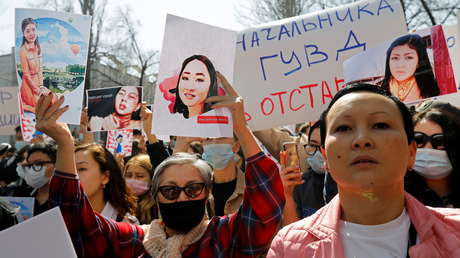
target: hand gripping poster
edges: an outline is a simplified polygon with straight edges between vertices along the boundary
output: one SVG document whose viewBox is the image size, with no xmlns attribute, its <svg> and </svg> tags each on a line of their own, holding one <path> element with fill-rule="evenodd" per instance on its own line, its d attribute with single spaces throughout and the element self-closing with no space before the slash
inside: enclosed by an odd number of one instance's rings
<svg viewBox="0 0 460 258">
<path fill-rule="evenodd" d="M 344 71 L 346 83 L 350 83 L 363 82 L 378 85 L 385 89 L 402 101 L 408 104 L 416 103 L 428 98 L 432 98 L 457 92 L 456 80 L 450 56 L 448 45 L 442 25 L 437 25 L 428 29 L 420 30 L 399 36 L 353 57 L 344 62 Z"/>
<path fill-rule="evenodd" d="M 16 9 L 15 16 L 15 56 L 19 93 L 21 124 L 24 140 L 29 141 L 36 135 L 41 133 L 35 131 L 35 118 L 36 104 L 40 95 L 52 92 L 59 96 L 64 95 L 65 99 L 64 105 L 69 105 L 70 109 L 61 116 L 60 121 L 72 124 L 79 124 L 83 98 L 87 56 L 89 45 L 89 40 L 91 17 L 75 14 L 33 9 Z"/>
<path fill-rule="evenodd" d="M 217 71 L 224 75 L 228 81 L 232 82 L 235 51 L 236 32 L 212 26 L 171 15 L 167 15 L 165 34 L 161 54 L 157 88 L 155 94 L 153 118 L 153 131 L 159 135 L 195 136 L 204 137 L 232 137 L 233 127 L 230 110 L 224 108 L 213 110 L 211 104 L 204 101 L 211 96 L 226 95 L 217 77 Z"/>
</svg>

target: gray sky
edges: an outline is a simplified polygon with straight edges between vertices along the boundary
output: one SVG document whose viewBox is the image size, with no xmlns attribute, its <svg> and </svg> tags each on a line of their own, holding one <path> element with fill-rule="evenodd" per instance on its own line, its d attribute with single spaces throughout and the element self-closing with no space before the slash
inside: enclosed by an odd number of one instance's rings
<svg viewBox="0 0 460 258">
<path fill-rule="evenodd" d="M 141 25 L 140 30 L 140 40 L 143 49 L 148 50 L 152 49 L 161 50 L 166 14 L 169 13 L 198 21 L 212 25 L 235 30 L 243 29 L 243 26 L 238 23 L 234 16 L 236 6 L 248 0 L 108 0 L 108 15 L 116 11 L 119 7 L 127 5 L 131 6 L 133 19 L 140 21 Z M 14 9 L 30 7 L 30 3 L 36 2 L 32 0 L 0 0 L 0 35 L 2 35 L 2 40 L 0 40 L 0 54 L 9 53 L 14 43 Z"/>
</svg>

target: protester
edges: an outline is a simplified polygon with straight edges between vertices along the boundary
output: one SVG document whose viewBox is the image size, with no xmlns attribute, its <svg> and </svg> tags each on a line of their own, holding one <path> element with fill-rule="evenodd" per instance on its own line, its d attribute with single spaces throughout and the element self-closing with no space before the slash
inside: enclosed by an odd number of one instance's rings
<svg viewBox="0 0 460 258">
<path fill-rule="evenodd" d="M 190 256 L 213 257 L 243 257 L 263 255 L 267 250 L 268 245 L 279 225 L 284 203 L 284 197 L 278 168 L 275 162 L 262 153 L 245 121 L 242 99 L 231 87 L 223 76 L 219 75 L 229 96 L 215 96 L 207 99 L 207 103 L 214 103 L 213 108 L 228 107 L 232 112 L 235 133 L 239 139 L 245 156 L 247 160 L 245 196 L 241 208 L 231 216 L 217 217 L 207 220 L 204 214 L 206 200 L 211 189 L 211 169 L 207 163 L 189 154 L 178 154 L 167 159 L 157 167 L 152 182 L 153 188 L 152 192 L 159 204 L 162 220 L 153 220 L 151 224 L 141 227 L 124 223 L 117 223 L 96 214 L 89 207 L 89 202 L 79 185 L 73 154 L 74 149 L 71 134 L 65 125 L 55 122 L 68 107 L 59 108 L 63 102 L 63 98 L 50 106 L 51 96 L 40 97 L 37 112 L 37 128 L 56 140 L 59 146 L 57 167 L 52 182 L 50 192 L 52 204 L 60 207 L 75 248 L 79 256 L 96 257 L 137 257 L 141 256 L 164 257 Z"/>
<path fill-rule="evenodd" d="M 141 224 L 148 224 L 154 219 L 158 219 L 158 212 L 156 208 L 156 204 L 151 191 L 151 180 L 153 176 L 152 164 L 151 164 L 149 156 L 144 154 L 138 154 L 130 159 L 126 164 L 124 168 L 124 177 L 128 186 L 131 190 L 137 197 L 137 206 L 135 214 Z"/>
<path fill-rule="evenodd" d="M 7 143 L 1 143 L 0 146 L 0 186 L 5 186 L 14 181 L 18 179 L 18 176 L 16 171 L 17 163 L 17 158 L 15 154 L 16 149 L 14 147 Z"/>
<path fill-rule="evenodd" d="M 80 145 L 75 148 L 75 154 L 76 166 L 79 178 L 84 191 L 87 196 L 92 208 L 97 212 L 108 218 L 118 221 L 124 221 L 138 224 L 138 220 L 133 216 L 136 210 L 136 198 L 132 192 L 128 190 L 119 165 L 115 158 L 107 149 L 100 145 L 95 143 L 91 144 Z"/>
<path fill-rule="evenodd" d="M 310 217 L 289 225 L 282 229 L 273 240 L 268 257 L 376 257 L 453 257 L 460 247 L 460 211 L 452 209 L 431 209 L 426 207 L 409 194 L 404 192 L 404 173 L 414 166 L 416 151 L 412 118 L 404 104 L 377 86 L 365 84 L 356 84 L 341 90 L 337 93 L 320 119 L 322 151 L 326 161 L 326 167 L 337 183 L 338 195 L 329 203 Z"/>
<path fill-rule="evenodd" d="M 284 167 L 284 153 L 281 154 L 281 164 L 283 165 L 282 176 L 286 199 L 286 203 L 283 216 L 283 225 L 287 225 L 300 219 L 311 215 L 330 201 L 337 193 L 337 187 L 334 180 L 330 177 L 326 181 L 327 172 L 324 166 L 325 161 L 320 149 L 321 143 L 320 136 L 319 121 L 312 125 L 308 133 L 308 142 L 305 146 L 305 150 L 309 156 L 307 160 L 310 166 L 309 170 L 305 173 L 300 173 L 299 167 Z"/>
<path fill-rule="evenodd" d="M 459 172 L 460 153 L 457 146 L 460 146 L 460 137 L 459 133 L 460 123 L 460 109 L 457 108 L 447 103 L 435 101 L 427 101 L 417 109 L 417 113 L 414 115 L 415 131 L 415 140 L 417 144 L 417 153 L 414 170 L 407 173 L 406 178 L 406 191 L 410 193 L 420 201 L 426 205 L 437 207 L 460 207 L 460 190 L 457 184 L 460 180 L 460 170 Z"/>
<path fill-rule="evenodd" d="M 436 82 L 429 58 L 428 58 L 426 42 L 422 37 L 416 34 L 408 34 L 398 38 L 392 43 L 387 51 L 385 75 L 381 86 L 388 90 L 395 96 L 402 101 L 413 101 L 439 95 L 440 91 Z"/>
<path fill-rule="evenodd" d="M 21 149 L 28 144 L 28 143 L 23 140 L 22 132 L 21 131 L 21 127 L 19 126 L 18 125 L 15 129 L 15 142 L 14 146 L 16 150 L 20 150 Z"/>
</svg>

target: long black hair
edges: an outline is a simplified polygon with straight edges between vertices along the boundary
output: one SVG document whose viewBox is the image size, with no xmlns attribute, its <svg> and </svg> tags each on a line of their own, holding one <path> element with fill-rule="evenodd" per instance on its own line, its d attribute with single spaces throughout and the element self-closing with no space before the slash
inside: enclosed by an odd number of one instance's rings
<svg viewBox="0 0 460 258">
<path fill-rule="evenodd" d="M 32 24 L 34 24 L 37 28 L 37 25 L 35 21 L 31 18 L 27 18 L 22 21 L 21 29 L 22 27 L 22 33 L 24 34 L 25 29 L 27 25 Z M 41 53 L 41 48 L 38 40 L 38 36 L 37 34 L 34 44 L 35 46 L 38 50 L 38 55 L 42 54 Z M 25 44 L 27 41 L 24 35 L 23 34 L 23 38 L 21 46 Z"/>
<path fill-rule="evenodd" d="M 194 60 L 198 60 L 204 63 L 209 73 L 210 77 L 210 85 L 207 96 L 218 96 L 218 87 L 216 71 L 211 61 L 206 56 L 202 55 L 194 55 L 184 60 L 179 76 L 176 86 L 177 87 L 169 91 L 176 94 L 176 98 L 175 103 L 173 109 L 173 113 L 182 113 L 185 118 L 189 118 L 189 113 L 188 108 L 182 101 L 179 95 L 179 89 L 178 89 L 181 76 L 186 65 L 190 62 Z M 204 112 L 211 110 L 211 103 L 205 103 L 204 108 Z"/>
<path fill-rule="evenodd" d="M 391 44 L 386 53 L 385 75 L 381 85 L 384 89 L 385 88 L 388 92 L 390 88 L 390 81 L 392 77 L 389 64 L 391 53 L 395 47 L 405 45 L 407 44 L 410 48 L 416 50 L 418 57 L 418 64 L 414 76 L 422 97 L 426 98 L 440 95 L 440 91 L 436 82 L 434 75 L 426 49 L 426 44 L 423 38 L 416 34 L 408 34 L 398 38 Z"/>
</svg>

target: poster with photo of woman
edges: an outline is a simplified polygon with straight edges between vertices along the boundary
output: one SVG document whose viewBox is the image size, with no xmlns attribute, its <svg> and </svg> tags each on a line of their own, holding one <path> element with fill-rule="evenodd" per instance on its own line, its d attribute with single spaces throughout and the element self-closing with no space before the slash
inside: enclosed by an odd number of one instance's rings
<svg viewBox="0 0 460 258">
<path fill-rule="evenodd" d="M 424 99 L 440 96 L 457 92 L 456 81 L 446 39 L 441 24 L 431 28 L 406 34 L 368 50 L 345 61 L 343 65 L 345 80 L 348 84 L 358 82 L 365 82 L 379 85 L 387 90 L 402 101 L 406 103 L 417 103 Z"/>
<path fill-rule="evenodd" d="M 35 112 L 37 101 L 40 95 L 52 92 L 59 96 L 64 95 L 65 99 L 64 105 L 69 105 L 70 109 L 62 115 L 60 121 L 72 124 L 79 124 L 84 91 L 84 87 L 91 20 L 91 16 L 73 14 L 34 9 L 15 9 L 15 57 L 17 76 L 19 87 L 19 95 L 22 132 L 25 140 L 30 141 L 36 135 L 41 133 L 35 131 Z"/>
<path fill-rule="evenodd" d="M 142 129 L 142 122 L 140 118 L 140 113 L 142 102 L 142 87 L 138 86 L 120 86 L 114 87 L 87 90 L 88 123 L 89 131 L 106 131 L 124 129 Z"/>
<path fill-rule="evenodd" d="M 217 72 L 221 72 L 230 82 L 233 77 L 233 69 L 235 50 L 236 32 L 208 25 L 172 15 L 167 15 L 166 26 L 160 60 L 158 79 L 158 86 L 156 90 L 153 111 L 153 131 L 159 135 L 214 137 L 231 136 L 233 127 L 230 110 L 224 108 L 215 110 L 211 108 L 211 104 L 204 102 L 208 97 L 222 95 L 226 95 L 217 77 Z"/>
<path fill-rule="evenodd" d="M 133 129 L 123 129 L 121 130 L 113 130 L 108 132 L 107 135 L 106 147 L 111 153 L 115 155 L 120 154 L 124 156 L 130 156 L 132 152 L 133 134 Z"/>
</svg>

